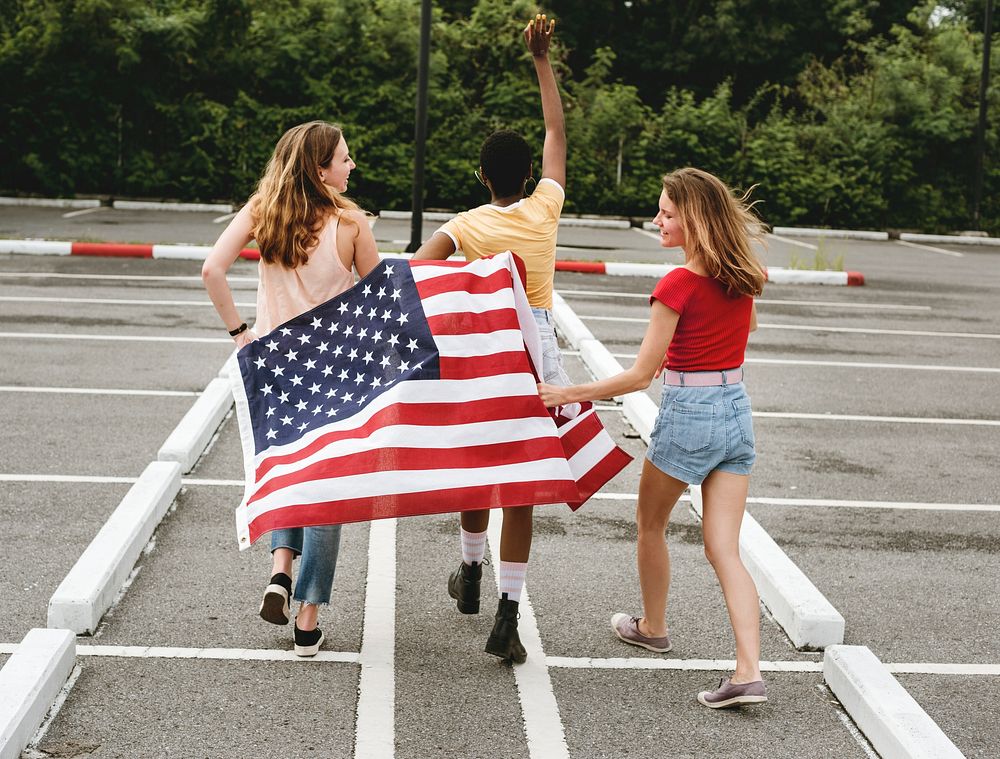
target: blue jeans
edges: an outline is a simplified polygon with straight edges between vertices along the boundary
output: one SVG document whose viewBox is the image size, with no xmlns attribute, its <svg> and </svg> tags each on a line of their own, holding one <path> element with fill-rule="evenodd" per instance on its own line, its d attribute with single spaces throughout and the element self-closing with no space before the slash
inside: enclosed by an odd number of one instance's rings
<svg viewBox="0 0 1000 759">
<path fill-rule="evenodd" d="M 540 369 L 541 379 L 545 383 L 562 386 L 567 386 L 572 384 L 563 367 L 557 338 L 554 329 L 554 319 L 550 309 L 532 307 L 532 312 L 539 330 L 541 341 L 543 365 Z"/>
<path fill-rule="evenodd" d="M 279 548 L 290 548 L 301 560 L 298 576 L 294 586 L 294 600 L 318 605 L 329 604 L 340 546 L 341 525 L 327 525 L 314 527 L 281 529 L 271 532 L 271 552 Z"/>
</svg>

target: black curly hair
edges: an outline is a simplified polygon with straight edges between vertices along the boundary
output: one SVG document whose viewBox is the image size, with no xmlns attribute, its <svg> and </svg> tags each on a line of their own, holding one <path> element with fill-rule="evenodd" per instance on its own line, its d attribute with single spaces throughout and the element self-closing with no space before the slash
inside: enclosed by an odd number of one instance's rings
<svg viewBox="0 0 1000 759">
<path fill-rule="evenodd" d="M 499 130 L 489 135 L 483 142 L 480 153 L 480 164 L 484 178 L 490 180 L 495 196 L 499 198 L 508 197 L 520 193 L 531 170 L 532 157 L 529 145 L 520 134 L 511 130 Z"/>
</svg>

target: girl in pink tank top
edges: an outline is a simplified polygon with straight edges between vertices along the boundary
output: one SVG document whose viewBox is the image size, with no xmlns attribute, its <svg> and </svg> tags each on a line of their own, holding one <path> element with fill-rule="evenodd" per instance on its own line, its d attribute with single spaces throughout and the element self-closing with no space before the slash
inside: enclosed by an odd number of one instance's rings
<svg viewBox="0 0 1000 759">
<path fill-rule="evenodd" d="M 201 273 L 207 290 L 238 350 L 284 323 L 350 288 L 355 283 L 352 267 L 364 278 L 379 262 L 375 241 L 363 210 L 344 195 L 354 164 L 339 126 L 316 120 L 289 129 L 279 140 L 254 195 L 222 233 L 206 260 Z M 272 572 L 259 612 L 263 620 L 286 625 L 290 618 L 289 600 L 292 595 L 292 565 L 296 555 L 302 559 L 293 597 L 302 603 L 294 625 L 294 651 L 299 656 L 315 656 L 324 640 L 317 622 L 318 606 L 329 602 L 339 549 L 341 527 L 337 525 L 273 531 L 271 536 Z M 225 275 L 250 240 L 256 240 L 260 250 L 259 277 L 255 326 L 251 330 L 238 312 Z"/>
</svg>

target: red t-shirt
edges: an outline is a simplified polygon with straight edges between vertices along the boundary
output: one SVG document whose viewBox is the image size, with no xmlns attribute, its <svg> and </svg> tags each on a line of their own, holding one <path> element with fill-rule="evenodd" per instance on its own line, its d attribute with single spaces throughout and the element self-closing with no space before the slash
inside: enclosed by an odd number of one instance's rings
<svg viewBox="0 0 1000 759">
<path fill-rule="evenodd" d="M 685 268 L 676 268 L 660 280 L 650 298 L 650 303 L 657 300 L 681 315 L 668 350 L 665 366 L 676 371 L 716 371 L 736 368 L 742 365 L 749 333 L 753 297 L 745 295 L 730 296 L 723 285 L 713 278 L 699 275 Z"/>
</svg>

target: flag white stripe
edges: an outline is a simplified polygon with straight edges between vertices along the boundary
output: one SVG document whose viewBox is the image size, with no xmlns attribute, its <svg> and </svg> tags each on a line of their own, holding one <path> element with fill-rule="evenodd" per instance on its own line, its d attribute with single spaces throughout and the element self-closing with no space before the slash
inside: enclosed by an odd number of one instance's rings
<svg viewBox="0 0 1000 759">
<path fill-rule="evenodd" d="M 515 268 L 509 262 L 509 258 L 503 254 L 490 259 L 477 259 L 460 267 L 424 265 L 412 266 L 411 270 L 414 281 L 419 283 L 438 277 L 456 274 L 470 274 L 485 278 L 498 271 L 506 269 L 517 272 Z"/>
<path fill-rule="evenodd" d="M 393 425 L 380 428 L 363 440 L 352 438 L 334 441 L 301 460 L 274 466 L 258 484 L 258 488 L 275 478 L 290 474 L 324 460 L 333 460 L 346 456 L 389 447 L 403 447 L 427 451 L 429 457 L 435 451 L 503 443 L 530 441 L 543 438 L 558 439 L 558 435 L 548 418 L 540 417 L 526 419 L 502 420 L 443 426 L 430 422 L 426 425 Z"/>
<path fill-rule="evenodd" d="M 435 466 L 436 461 L 429 457 L 428 466 L 432 469 L 398 472 L 391 470 L 305 482 L 280 489 L 249 505 L 248 518 L 250 522 L 274 509 L 293 504 L 308 504 L 400 494 L 440 491 L 444 482 L 450 488 L 464 488 L 495 484 L 543 481 L 575 481 L 566 460 L 562 458 L 543 459 L 514 464 L 474 468 L 451 469 Z"/>
<path fill-rule="evenodd" d="M 499 291 L 491 293 L 478 293 L 474 294 L 463 291 L 446 292 L 424 298 L 422 301 L 425 315 L 431 317 L 455 313 L 466 313 L 483 314 L 496 310 L 515 309 L 513 292 L 509 286 Z"/>
<path fill-rule="evenodd" d="M 569 459 L 569 466 L 575 480 L 579 481 L 593 468 L 609 454 L 614 450 L 615 446 L 609 435 L 603 429 L 601 433 L 592 438 Z"/>
<path fill-rule="evenodd" d="M 396 385 L 370 402 L 365 408 L 348 418 L 327 424 L 322 427 L 304 434 L 299 440 L 283 445 L 272 446 L 257 454 L 254 460 L 253 472 L 265 458 L 292 454 L 311 444 L 319 437 L 327 433 L 357 430 L 369 423 L 372 417 L 386 408 L 396 404 L 419 405 L 433 403 L 460 403 L 497 398 L 512 398 L 522 396 L 537 396 L 536 380 L 532 374 L 519 373 L 460 380 L 409 380 Z"/>
<path fill-rule="evenodd" d="M 490 333 L 457 335 L 435 335 L 434 339 L 438 347 L 441 356 L 451 358 L 466 358 L 493 354 L 498 352 L 523 351 L 524 338 L 520 330 L 499 330 Z"/>
</svg>

